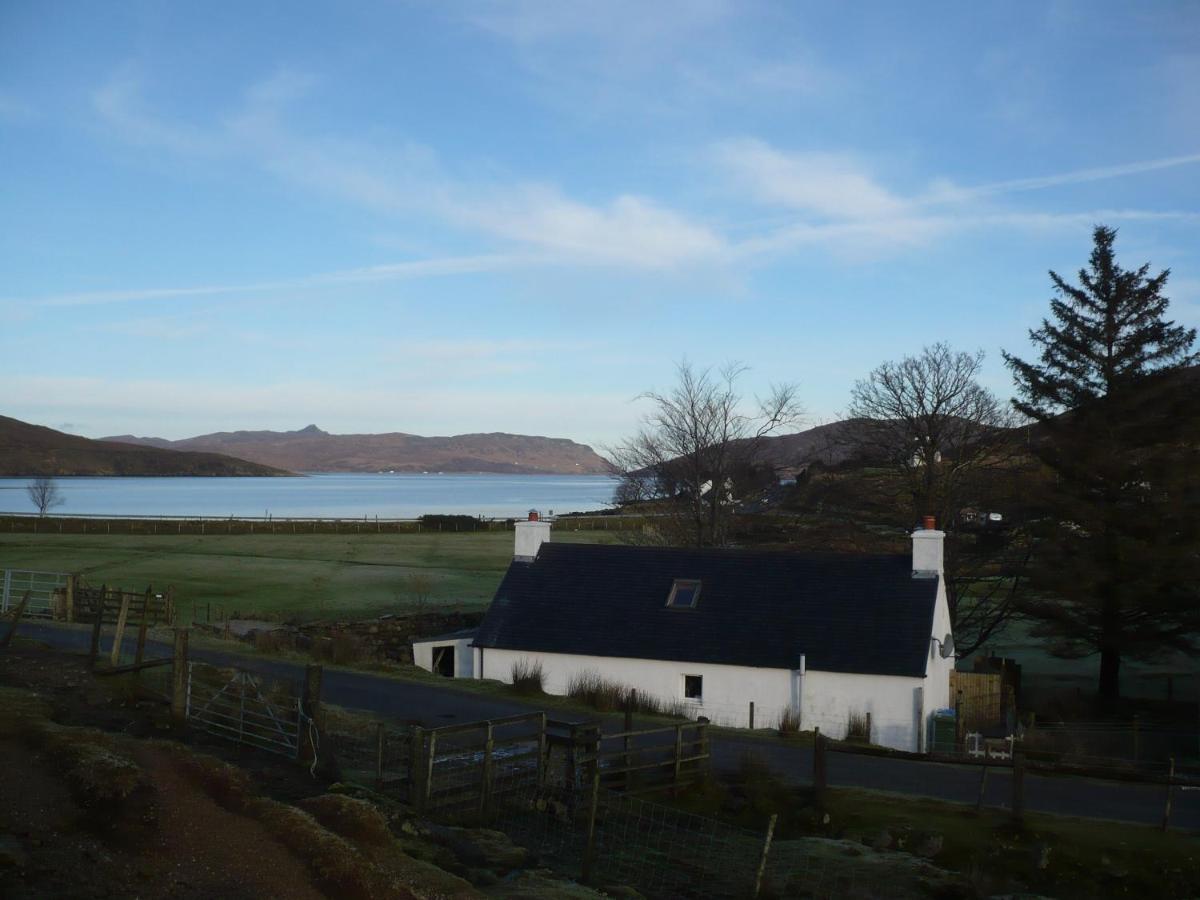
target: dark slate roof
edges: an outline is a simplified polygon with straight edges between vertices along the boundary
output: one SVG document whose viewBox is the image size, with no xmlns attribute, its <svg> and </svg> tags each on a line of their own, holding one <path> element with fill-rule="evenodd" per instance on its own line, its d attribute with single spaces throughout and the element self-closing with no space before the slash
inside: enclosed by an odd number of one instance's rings
<svg viewBox="0 0 1200 900">
<path fill-rule="evenodd" d="M 937 589 L 937 577 L 913 577 L 910 556 L 818 555 L 771 552 L 543 543 L 534 562 L 512 562 L 476 635 L 475 647 L 795 669 L 803 652 L 808 669 L 920 677 L 925 674 Z M 674 579 L 702 580 L 697 607 L 688 611 L 665 606 Z"/>
<path fill-rule="evenodd" d="M 434 636 L 414 638 L 413 644 L 466 639 L 475 637 L 478 627 L 462 629 Z"/>
</svg>

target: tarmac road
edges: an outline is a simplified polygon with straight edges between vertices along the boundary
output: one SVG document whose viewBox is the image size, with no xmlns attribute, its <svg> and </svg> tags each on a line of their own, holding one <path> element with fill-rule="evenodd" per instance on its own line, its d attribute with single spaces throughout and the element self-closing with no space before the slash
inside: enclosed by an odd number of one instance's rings
<svg viewBox="0 0 1200 900">
<path fill-rule="evenodd" d="M 453 688 L 388 678 L 367 673 L 325 669 L 321 696 L 331 703 L 429 727 L 488 719 L 540 710 L 536 704 L 486 697 Z M 1076 777 L 1026 773 L 1025 809 L 1062 815 L 1160 825 L 1164 806 L 1165 786 Z M 976 766 L 831 752 L 827 757 L 828 780 L 832 786 L 847 786 L 975 804 L 982 770 Z M 711 736 L 713 764 L 720 771 L 735 771 L 746 753 L 760 757 L 788 782 L 802 784 L 811 782 L 812 748 L 721 732 Z M 304 667 L 295 663 L 191 647 L 191 657 L 221 666 L 234 666 L 278 678 L 300 679 Z M 90 645 L 90 628 L 22 621 L 18 634 L 61 648 L 86 652 Z M 1175 788 L 1171 824 L 1173 828 L 1200 830 L 1200 789 Z M 984 804 L 1000 808 L 1008 807 L 1011 796 L 1011 772 L 998 766 L 989 770 Z M 148 641 L 147 658 L 169 654 L 172 649 L 162 642 Z M 102 652 L 111 648 L 112 635 L 102 635 Z M 130 655 L 133 651 L 133 637 L 123 641 Z M 619 723 L 621 719 L 607 716 L 606 721 Z"/>
</svg>

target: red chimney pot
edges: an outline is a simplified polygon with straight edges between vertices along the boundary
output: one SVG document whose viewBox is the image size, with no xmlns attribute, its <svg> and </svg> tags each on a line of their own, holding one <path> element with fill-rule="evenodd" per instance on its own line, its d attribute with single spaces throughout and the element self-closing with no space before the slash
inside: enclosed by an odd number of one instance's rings
<svg viewBox="0 0 1200 900">
<path fill-rule="evenodd" d="M 933 516 L 923 516 L 923 528 L 926 530 L 936 530 L 936 518 Z"/>
<path fill-rule="evenodd" d="M 531 510 L 528 515 L 528 521 L 539 521 L 539 513 L 535 510 Z"/>
</svg>

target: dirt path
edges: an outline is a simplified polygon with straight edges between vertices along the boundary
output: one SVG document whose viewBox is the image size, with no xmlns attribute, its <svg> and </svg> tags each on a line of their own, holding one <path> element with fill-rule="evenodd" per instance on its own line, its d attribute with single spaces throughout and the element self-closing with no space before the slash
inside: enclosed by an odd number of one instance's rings
<svg viewBox="0 0 1200 900">
<path fill-rule="evenodd" d="M 225 810 L 177 771 L 170 759 L 160 751 L 138 747 L 134 757 L 153 780 L 157 793 L 159 819 L 156 839 L 149 850 L 164 865 L 159 880 L 163 897 L 180 898 L 224 897 L 233 900 L 274 897 L 301 900 L 318 900 L 326 895 L 314 888 L 306 865 L 269 834 L 260 823 Z"/>
</svg>

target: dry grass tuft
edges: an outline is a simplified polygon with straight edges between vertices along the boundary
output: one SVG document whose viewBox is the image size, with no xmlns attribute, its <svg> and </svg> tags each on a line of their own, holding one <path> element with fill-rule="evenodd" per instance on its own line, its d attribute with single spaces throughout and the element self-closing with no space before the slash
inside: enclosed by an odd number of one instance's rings
<svg viewBox="0 0 1200 900">
<path fill-rule="evenodd" d="M 568 680 L 567 695 L 602 712 L 620 711 L 625 709 L 636 689 L 607 678 L 594 671 L 586 671 L 574 674 Z M 680 701 L 664 701 L 657 697 L 637 691 L 633 710 L 639 714 L 682 718 L 686 717 L 683 705 Z"/>
<path fill-rule="evenodd" d="M 800 731 L 800 718 L 797 713 L 790 709 L 785 709 L 780 716 L 778 726 L 778 730 L 780 734 L 785 735 L 798 734 Z"/>
<path fill-rule="evenodd" d="M 539 694 L 544 693 L 544 670 L 541 662 L 527 659 L 521 659 L 514 662 L 511 669 L 511 681 L 514 691 L 520 694 Z"/>
<path fill-rule="evenodd" d="M 866 713 L 860 713 L 850 712 L 848 718 L 846 736 L 846 741 L 855 741 L 865 743 L 870 743 L 870 719 Z"/>
</svg>

